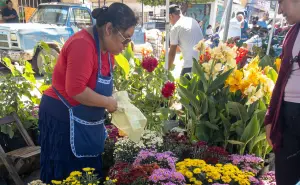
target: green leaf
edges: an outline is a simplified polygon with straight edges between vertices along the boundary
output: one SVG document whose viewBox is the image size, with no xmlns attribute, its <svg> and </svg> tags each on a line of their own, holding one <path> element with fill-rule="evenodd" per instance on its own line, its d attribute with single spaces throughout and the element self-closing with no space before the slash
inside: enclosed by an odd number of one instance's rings
<svg viewBox="0 0 300 185">
<path fill-rule="evenodd" d="M 126 76 L 128 76 L 130 70 L 130 66 L 128 61 L 122 54 L 118 54 L 120 55 L 117 55 L 114 57 L 117 64 L 122 68 L 125 73 Z"/>
<path fill-rule="evenodd" d="M 260 131 L 260 127 L 259 123 L 257 119 L 257 115 L 254 115 L 244 130 L 243 134 L 242 135 L 240 140 L 246 144 L 252 139 L 256 136 L 257 136 Z"/>
<path fill-rule="evenodd" d="M 130 61 L 130 59 L 134 58 L 134 53 L 132 49 L 131 44 L 128 44 L 128 45 L 125 49 L 123 53 L 124 57 L 129 61 Z"/>
<path fill-rule="evenodd" d="M 209 131 L 208 127 L 207 127 L 203 124 L 196 124 L 196 132 L 195 134 L 198 140 L 205 141 L 209 141 L 209 134 L 208 136 Z"/>
<path fill-rule="evenodd" d="M 197 117 L 193 109 L 190 105 L 186 103 L 181 99 L 180 102 L 188 111 L 188 115 L 189 113 L 190 115 L 192 118 L 192 119 L 196 121 L 197 119 Z"/>
<path fill-rule="evenodd" d="M 202 101 L 200 102 L 202 102 L 201 107 L 201 114 L 203 114 L 203 115 L 207 113 L 208 113 L 208 101 L 207 97 L 203 97 Z"/>
<path fill-rule="evenodd" d="M 235 145 L 243 145 L 246 144 L 240 141 L 232 140 L 228 140 L 228 143 Z"/>
<path fill-rule="evenodd" d="M 213 124 L 208 121 L 202 121 L 199 123 L 203 124 L 209 128 L 215 130 L 219 130 L 219 127 L 217 125 Z"/>
<path fill-rule="evenodd" d="M 237 121 L 230 126 L 230 131 L 232 132 L 236 132 L 237 135 L 240 136 L 242 135 L 244 128 L 242 120 L 239 120 Z"/>
<path fill-rule="evenodd" d="M 188 86 L 189 85 L 189 81 L 185 76 L 181 76 L 180 79 L 180 84 L 184 87 Z"/>
<path fill-rule="evenodd" d="M 208 99 L 208 107 L 209 111 L 208 114 L 209 112 L 209 117 L 210 121 L 214 120 L 216 117 L 216 106 L 214 102 L 210 99 Z"/>
<path fill-rule="evenodd" d="M 264 133 L 266 132 L 262 133 L 256 137 L 255 138 L 249 147 L 249 152 L 252 153 L 253 153 L 253 149 L 256 145 L 257 143 L 265 139 L 266 139 L 266 133 Z"/>
<path fill-rule="evenodd" d="M 218 89 L 224 85 L 226 79 L 227 79 L 234 69 L 231 69 L 222 74 L 217 77 L 211 84 L 208 88 L 207 93 L 209 93 L 209 94 L 213 92 Z"/>
<path fill-rule="evenodd" d="M 34 74 L 34 72 L 32 68 L 32 65 L 27 61 L 25 61 L 25 73 L 30 73 Z"/>
<path fill-rule="evenodd" d="M 268 73 L 267 76 L 271 79 L 272 79 L 273 82 L 276 83 L 278 76 L 278 75 L 275 69 L 273 68 L 271 68 Z"/>
<path fill-rule="evenodd" d="M 273 66 L 273 61 L 274 61 L 270 56 L 266 55 L 260 60 L 259 65 L 260 66 L 263 68 L 265 68 L 267 66 Z"/>
<path fill-rule="evenodd" d="M 255 103 L 250 104 L 250 106 L 248 108 L 248 115 L 251 116 L 257 108 L 258 102 L 258 101 L 253 102 Z"/>
<path fill-rule="evenodd" d="M 180 96 L 185 98 L 188 99 L 193 106 L 194 107 L 198 110 L 200 110 L 201 106 L 200 108 L 200 102 L 193 93 L 190 92 L 182 86 L 180 84 L 179 87 L 177 89 Z"/>
<path fill-rule="evenodd" d="M 258 103 L 259 101 L 259 109 L 262 110 L 266 110 L 267 108 L 265 104 L 262 99 L 259 99 Z"/>
<path fill-rule="evenodd" d="M 205 73 L 202 68 L 202 66 L 198 63 L 196 59 L 193 59 L 193 62 L 192 73 L 197 74 L 199 76 L 204 88 L 205 93 L 206 92 L 208 88 L 208 83 L 206 79 L 204 73 L 205 75 Z"/>
<path fill-rule="evenodd" d="M 224 128 L 224 134 L 225 136 L 229 136 L 229 135 L 231 124 L 227 118 L 225 118 L 225 116 L 221 113 L 220 112 L 220 117 L 222 121 Z"/>
<path fill-rule="evenodd" d="M 43 84 L 43 85 L 39 87 L 39 91 L 43 93 L 44 91 L 48 89 L 51 85 Z"/>
<path fill-rule="evenodd" d="M 226 105 L 230 114 L 237 117 L 243 121 L 245 124 L 249 119 L 249 118 L 246 108 L 241 104 L 237 102 L 228 102 Z"/>
</svg>

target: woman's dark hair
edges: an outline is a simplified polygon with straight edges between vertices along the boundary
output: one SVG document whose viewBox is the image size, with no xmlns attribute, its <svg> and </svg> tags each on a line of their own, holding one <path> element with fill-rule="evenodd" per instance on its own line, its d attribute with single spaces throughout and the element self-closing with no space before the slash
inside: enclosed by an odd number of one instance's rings
<svg viewBox="0 0 300 185">
<path fill-rule="evenodd" d="M 122 3 L 114 3 L 109 6 L 110 7 L 105 7 L 97 8 L 92 11 L 92 16 L 95 20 L 96 18 L 97 26 L 100 27 L 106 24 L 106 23 L 111 22 L 114 28 L 118 30 L 126 31 L 129 27 L 136 26 L 138 20 L 131 8 L 130 8 L 126 5 Z"/>
<path fill-rule="evenodd" d="M 11 0 L 7 0 L 6 3 L 6 4 L 11 3 L 13 2 Z"/>
<path fill-rule="evenodd" d="M 212 26 L 210 25 L 208 25 L 207 28 L 208 29 L 212 28 Z"/>
</svg>

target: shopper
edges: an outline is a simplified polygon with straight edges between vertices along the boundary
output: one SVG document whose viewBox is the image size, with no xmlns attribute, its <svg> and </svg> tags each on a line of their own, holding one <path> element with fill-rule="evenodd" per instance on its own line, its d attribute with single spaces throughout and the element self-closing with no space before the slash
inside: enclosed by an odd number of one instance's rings
<svg viewBox="0 0 300 185">
<path fill-rule="evenodd" d="M 192 68 L 193 62 L 193 58 L 197 58 L 198 56 L 198 52 L 193 50 L 193 48 L 199 41 L 203 39 L 203 34 L 200 27 L 198 23 L 195 19 L 188 17 L 182 15 L 179 6 L 175 5 L 171 5 L 169 9 L 169 13 L 170 23 L 173 25 L 170 32 L 170 40 L 169 63 L 169 67 L 170 69 L 173 65 L 176 53 L 177 46 L 179 46 L 182 53 L 184 62 L 182 72 L 181 70 L 181 75 L 184 75 L 186 73 L 190 73 Z"/>
</svg>

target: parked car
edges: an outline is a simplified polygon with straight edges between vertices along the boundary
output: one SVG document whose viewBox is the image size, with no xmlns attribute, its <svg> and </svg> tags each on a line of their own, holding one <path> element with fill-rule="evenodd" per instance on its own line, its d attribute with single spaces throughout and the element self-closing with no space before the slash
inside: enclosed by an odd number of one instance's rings
<svg viewBox="0 0 300 185">
<path fill-rule="evenodd" d="M 28 23 L 0 24 L 0 50 L 1 58 L 8 57 L 13 61 L 17 61 L 21 58 L 25 60 L 31 61 L 34 70 L 37 71 L 43 66 L 43 59 L 42 55 L 46 52 L 41 48 L 34 49 L 40 41 L 44 41 L 49 45 L 51 49 L 50 53 L 53 57 L 57 57 L 61 49 L 59 44 L 62 40 L 66 41 L 71 36 L 82 29 L 95 24 L 96 22 L 92 17 L 90 9 L 80 4 L 60 3 L 45 3 L 39 5 L 37 9 L 33 14 Z M 140 45 L 145 45 L 146 40 L 143 28 L 137 27 L 134 32 L 133 39 L 136 49 Z"/>
<path fill-rule="evenodd" d="M 145 25 L 143 25 L 146 30 L 157 29 L 161 31 L 165 31 L 165 24 L 167 23 L 163 22 L 158 22 L 154 21 L 156 22 L 147 22 L 143 24 Z"/>
<path fill-rule="evenodd" d="M 133 50 L 136 56 L 137 57 L 141 59 L 142 57 L 142 55 L 143 49 L 150 50 L 152 52 L 153 52 L 153 48 L 151 44 L 148 42 L 147 41 L 147 34 L 145 29 L 140 25 L 139 25 L 135 27 L 134 33 L 132 37 L 133 45 Z"/>
</svg>

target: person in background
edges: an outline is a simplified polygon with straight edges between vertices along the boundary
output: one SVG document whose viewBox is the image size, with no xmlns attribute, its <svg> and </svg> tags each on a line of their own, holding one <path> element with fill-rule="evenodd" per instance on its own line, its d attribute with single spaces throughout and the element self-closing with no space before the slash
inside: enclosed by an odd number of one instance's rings
<svg viewBox="0 0 300 185">
<path fill-rule="evenodd" d="M 263 14 L 263 18 L 256 23 L 262 28 L 267 28 L 268 24 L 267 22 L 269 19 L 269 14 L 270 13 L 266 12 Z"/>
<path fill-rule="evenodd" d="M 131 41 L 137 21 L 135 14 L 127 5 L 120 3 L 114 3 L 107 7 L 97 8 L 93 10 L 92 15 L 96 21 L 96 25 L 82 30 L 76 33 L 66 41 L 61 51 L 54 69 L 52 84 L 43 94 L 39 108 L 39 119 L 38 121 L 40 134 L 39 139 L 41 147 L 41 167 L 40 178 L 45 184 L 50 184 L 52 180 L 61 180 L 67 178 L 72 171 L 78 171 L 85 167 L 94 168 L 96 174 L 102 176 L 102 155 L 107 134 L 104 123 L 105 119 L 105 110 L 112 112 L 116 111 L 118 106 L 116 100 L 112 97 L 113 85 L 113 77 L 114 55 L 118 55 Z"/>
<path fill-rule="evenodd" d="M 281 64 L 278 77 L 272 96 L 264 122 L 266 131 L 266 136 L 269 143 L 273 148 L 275 155 L 275 167 L 276 185 L 295 185 L 300 180 L 300 88 L 299 84 L 300 78 L 300 16 L 299 12 L 300 8 L 300 0 L 279 0 L 279 9 L 278 13 L 283 14 L 290 25 L 293 25 L 287 34 L 283 44 L 283 48 L 281 56 Z"/>
<path fill-rule="evenodd" d="M 206 29 L 206 37 L 209 37 L 213 35 L 213 30 L 211 25 L 208 25 Z"/>
<path fill-rule="evenodd" d="M 16 11 L 13 7 L 13 5 L 12 1 L 9 0 L 7 1 L 6 2 L 7 7 L 2 10 L 2 17 L 6 24 L 7 23 L 19 23 L 19 19 L 18 15 Z"/>
<path fill-rule="evenodd" d="M 229 24 L 228 37 L 226 38 L 230 39 L 232 38 L 235 39 L 240 39 L 241 37 L 241 26 L 243 19 L 243 15 L 239 14 L 238 14 L 233 18 L 231 19 Z M 220 32 L 220 35 L 223 35 L 224 34 L 224 30 L 223 28 Z"/>
<path fill-rule="evenodd" d="M 241 41 L 243 42 L 247 40 L 248 38 L 248 31 L 249 27 L 248 26 L 248 22 L 245 18 L 245 16 L 244 12 L 238 12 L 237 15 L 237 19 L 239 19 L 239 21 L 241 24 Z"/>
<path fill-rule="evenodd" d="M 173 25 L 170 32 L 170 44 L 169 59 L 168 63 L 169 68 L 172 68 L 174 61 L 176 53 L 176 49 L 178 45 L 179 46 L 182 53 L 184 62 L 182 72 L 181 70 L 181 75 L 184 75 L 186 73 L 190 73 L 192 68 L 193 62 L 193 58 L 197 58 L 198 56 L 198 52 L 193 50 L 193 48 L 199 41 L 203 39 L 203 34 L 200 27 L 198 23 L 195 19 L 188 17 L 183 16 L 181 13 L 179 6 L 175 5 L 171 5 L 169 9 L 169 13 L 170 23 Z"/>
<path fill-rule="evenodd" d="M 200 27 L 203 32 L 203 21 L 198 21 Z"/>
</svg>

